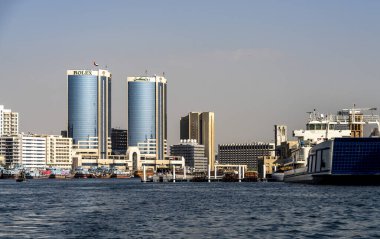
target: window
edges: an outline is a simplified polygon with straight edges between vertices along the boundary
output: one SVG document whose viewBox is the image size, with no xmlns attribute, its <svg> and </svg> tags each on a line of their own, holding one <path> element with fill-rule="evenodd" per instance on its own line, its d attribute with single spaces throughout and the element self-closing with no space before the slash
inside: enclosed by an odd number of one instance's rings
<svg viewBox="0 0 380 239">
<path fill-rule="evenodd" d="M 321 171 L 329 170 L 329 158 L 330 154 L 329 156 L 330 151 L 329 149 L 325 149 L 323 150 L 322 151 L 322 156 L 321 167 Z"/>
<path fill-rule="evenodd" d="M 321 158 L 322 152 L 321 150 L 317 150 L 316 155 L 317 156 L 315 172 L 320 172 L 321 167 L 321 163 L 322 159 Z"/>
</svg>

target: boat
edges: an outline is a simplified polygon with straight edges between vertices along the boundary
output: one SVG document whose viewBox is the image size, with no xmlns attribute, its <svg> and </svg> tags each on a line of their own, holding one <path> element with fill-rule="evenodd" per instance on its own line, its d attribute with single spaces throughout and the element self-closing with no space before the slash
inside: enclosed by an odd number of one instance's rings
<svg viewBox="0 0 380 239">
<path fill-rule="evenodd" d="M 239 180 L 239 176 L 236 172 L 226 171 L 223 176 L 222 179 L 223 182 L 238 182 Z"/>
<path fill-rule="evenodd" d="M 247 182 L 257 182 L 258 180 L 258 173 L 255 171 L 247 171 L 246 173 L 245 171 L 244 178 L 240 181 Z"/>
<path fill-rule="evenodd" d="M 87 170 L 82 168 L 77 168 L 75 171 L 74 178 L 81 178 L 83 179 L 88 178 L 95 178 L 95 175 L 91 173 Z"/>
<path fill-rule="evenodd" d="M 206 182 L 208 181 L 206 173 L 202 172 L 194 172 L 193 176 L 190 180 L 190 182 Z"/>
<path fill-rule="evenodd" d="M 16 182 L 23 182 L 27 181 L 27 179 L 25 171 L 21 170 L 23 171 L 20 171 L 19 175 L 17 177 Z"/>
<path fill-rule="evenodd" d="M 284 171 L 277 171 L 273 173 L 272 174 L 270 179 L 267 179 L 272 182 L 283 182 L 284 180 Z"/>
<path fill-rule="evenodd" d="M 134 177 L 140 177 L 142 179 L 144 174 L 142 170 L 138 170 L 134 172 Z M 146 169 L 146 177 L 154 176 L 154 170 L 150 168 Z"/>
<path fill-rule="evenodd" d="M 296 168 L 285 172 L 284 181 L 289 182 L 317 184 L 367 185 L 380 185 L 380 138 L 336 138 L 324 142 L 314 146 L 310 151 L 307 164 L 305 167 Z"/>
<path fill-rule="evenodd" d="M 1 174 L 0 177 L 2 179 L 15 179 L 17 176 L 17 172 L 15 170 L 3 169 Z"/>
<path fill-rule="evenodd" d="M 323 114 L 317 115 L 315 111 L 311 114 L 305 130 L 295 130 L 293 135 L 299 139 L 300 148 L 292 152 L 291 162 L 287 165 L 292 165 L 291 169 L 284 172 L 284 182 L 290 182 L 320 184 L 380 184 L 380 137 L 355 137 L 364 134 L 358 130 L 359 126 L 365 124 L 376 124 L 379 129 L 380 124 L 379 122 L 380 116 L 372 114 L 370 115 L 364 115 L 360 110 L 375 110 L 375 108 L 366 108 L 364 109 L 346 109 L 339 111 L 337 115 L 324 116 Z M 296 157 L 295 153 L 299 152 L 303 149 L 308 149 Z"/>
<path fill-rule="evenodd" d="M 126 171 L 117 170 L 113 171 L 113 172 L 110 177 L 113 178 L 131 178 L 131 175 L 129 171 Z"/>
</svg>

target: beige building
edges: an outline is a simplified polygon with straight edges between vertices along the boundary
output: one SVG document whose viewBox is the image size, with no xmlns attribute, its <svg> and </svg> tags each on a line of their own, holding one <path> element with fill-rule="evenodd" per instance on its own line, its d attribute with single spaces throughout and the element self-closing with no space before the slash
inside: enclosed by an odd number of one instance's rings
<svg viewBox="0 0 380 239">
<path fill-rule="evenodd" d="M 0 155 L 0 166 L 4 167 L 5 165 L 5 157 L 2 155 Z"/>
<path fill-rule="evenodd" d="M 208 163 L 213 169 L 215 162 L 215 119 L 214 112 L 204 112 L 200 113 L 196 112 L 190 112 L 187 116 L 181 117 L 180 124 L 180 140 L 194 139 L 201 145 L 205 145 L 205 155 L 208 159 Z"/>
<path fill-rule="evenodd" d="M 3 135 L 17 135 L 19 132 L 19 119 L 18 114 L 17 112 L 13 112 L 9 109 L 4 109 L 4 105 L 0 105 L 0 136 Z"/>
<path fill-rule="evenodd" d="M 51 167 L 63 169 L 71 169 L 72 167 L 72 138 L 65 138 L 61 136 L 51 135 L 46 135 L 46 148 L 46 164 Z"/>
<path fill-rule="evenodd" d="M 280 146 L 277 148 L 279 152 L 279 155 L 281 159 L 286 159 L 290 157 L 292 152 L 292 151 L 296 150 L 299 146 L 299 145 L 298 141 L 292 140 L 294 141 L 289 141 L 281 142 Z"/>
<path fill-rule="evenodd" d="M 258 158 L 258 170 L 259 178 L 267 178 L 268 176 L 270 177 L 274 171 L 279 165 L 278 161 L 278 157 L 274 156 L 263 156 Z M 264 171 L 264 164 L 265 166 L 265 174 L 263 173 Z"/>
<path fill-rule="evenodd" d="M 108 151 L 107 149 L 108 154 L 107 158 L 100 158 L 98 152 L 98 146 L 97 137 L 89 137 L 88 140 L 80 141 L 76 144 L 73 145 L 72 156 L 72 169 L 79 167 L 87 168 L 104 166 L 109 167 L 114 167 L 123 170 L 127 169 L 132 168 L 132 160 L 129 160 L 128 155 L 111 155 L 111 143 L 109 138 L 108 143 Z"/>
</svg>

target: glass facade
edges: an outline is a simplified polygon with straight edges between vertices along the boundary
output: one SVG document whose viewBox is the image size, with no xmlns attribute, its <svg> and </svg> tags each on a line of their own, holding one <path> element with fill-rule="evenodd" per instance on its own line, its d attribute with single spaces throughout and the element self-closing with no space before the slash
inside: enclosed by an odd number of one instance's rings
<svg viewBox="0 0 380 239">
<path fill-rule="evenodd" d="M 155 82 L 151 80 L 136 80 L 128 82 L 128 146 L 137 146 L 142 143 L 146 142 L 150 139 L 155 139 L 158 145 L 158 152 L 156 152 L 158 159 L 163 159 L 165 154 L 164 150 L 167 134 L 166 126 L 167 128 L 166 101 L 166 83 L 159 82 Z"/>
<path fill-rule="evenodd" d="M 102 158 L 107 158 L 108 152 L 107 153 L 108 139 L 111 135 L 111 76 L 109 72 L 101 70 L 99 71 L 68 71 L 68 136 L 73 138 L 73 144 L 78 144 L 78 141 L 84 141 L 89 140 L 90 137 L 97 137 L 98 141 L 99 156 Z"/>
<path fill-rule="evenodd" d="M 91 75 L 69 75 L 68 78 L 68 135 L 73 138 L 73 143 L 77 144 L 79 140 L 86 140 L 90 137 L 97 137 L 98 135 L 97 127 L 98 121 L 97 122 L 98 88 L 98 81 L 97 76 Z"/>
<path fill-rule="evenodd" d="M 380 171 L 380 138 L 336 138 L 334 141 L 333 156 L 332 173 L 335 174 L 364 175 L 378 174 Z"/>
</svg>

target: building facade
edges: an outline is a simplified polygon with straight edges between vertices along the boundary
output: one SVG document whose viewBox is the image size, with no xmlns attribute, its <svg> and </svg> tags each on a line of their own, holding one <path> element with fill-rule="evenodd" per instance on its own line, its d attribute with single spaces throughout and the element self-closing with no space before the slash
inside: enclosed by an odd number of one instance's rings
<svg viewBox="0 0 380 239">
<path fill-rule="evenodd" d="M 72 155 L 73 157 L 72 148 L 72 139 L 70 138 L 66 138 L 61 136 L 53 135 L 47 135 L 41 137 L 46 137 L 46 165 L 50 167 L 58 168 L 63 169 L 68 169 L 68 170 L 72 169 Z"/>
<path fill-rule="evenodd" d="M 224 164 L 247 165 L 248 169 L 254 170 L 258 170 L 258 158 L 268 156 L 275 156 L 275 147 L 274 143 L 249 143 L 247 144 L 226 144 L 218 145 L 218 152 L 219 164 Z"/>
<path fill-rule="evenodd" d="M 22 163 L 22 144 L 21 137 L 18 135 L 9 136 L 3 135 L 4 136 L 0 136 L 0 155 L 4 156 L 5 160 L 5 164 L 12 167 L 13 166 L 21 165 Z"/>
<path fill-rule="evenodd" d="M 3 105 L 0 105 L 0 136 L 3 135 L 17 135 L 19 132 L 19 120 L 18 113 L 16 112 L 12 112 L 11 109 L 5 109 Z"/>
<path fill-rule="evenodd" d="M 126 154 L 128 147 L 128 132 L 127 130 L 112 128 L 111 137 L 112 153 L 113 155 L 117 155 Z"/>
<path fill-rule="evenodd" d="M 205 146 L 205 155 L 208 159 L 208 163 L 213 169 L 215 162 L 215 125 L 214 127 L 215 117 L 214 112 L 204 112 L 200 113 L 196 112 L 190 112 L 187 116 L 181 117 L 180 124 L 180 139 L 185 140 L 189 139 L 192 140 L 196 140 L 200 144 Z"/>
<path fill-rule="evenodd" d="M 146 148 L 149 147 L 149 154 L 159 160 L 163 160 L 167 154 L 167 148 L 166 144 L 167 138 L 167 80 L 161 76 L 154 76 L 152 77 L 142 76 L 140 77 L 128 77 L 128 146 L 139 147 L 141 152 L 147 152 Z"/>
<path fill-rule="evenodd" d="M 21 165 L 27 168 L 34 168 L 43 169 L 47 167 L 52 167 L 64 169 L 71 169 L 72 165 L 72 138 L 63 138 L 62 136 L 48 135 L 28 135 L 21 134 L 17 135 L 0 137 L 0 155 L 4 155 L 6 165 L 12 167 Z"/>
<path fill-rule="evenodd" d="M 68 136 L 73 139 L 73 144 L 77 144 L 80 141 L 85 141 L 92 137 L 96 137 L 96 141 L 98 142 L 98 158 L 107 158 L 110 153 L 108 150 L 108 142 L 111 135 L 111 73 L 106 70 L 99 70 L 95 71 L 89 70 L 67 70 L 68 90 Z"/>
<path fill-rule="evenodd" d="M 176 156 L 183 156 L 185 160 L 185 164 L 186 166 L 191 168 L 193 171 L 198 172 L 207 172 L 208 168 L 208 160 L 206 156 L 205 158 L 205 149 L 204 145 L 200 145 L 195 141 L 197 140 L 181 140 L 180 144 L 170 146 L 170 149 L 171 155 Z"/>
<path fill-rule="evenodd" d="M 287 126 L 283 125 L 274 125 L 275 139 L 275 145 L 276 147 L 280 146 L 282 142 L 286 142 L 287 140 Z"/>
</svg>

